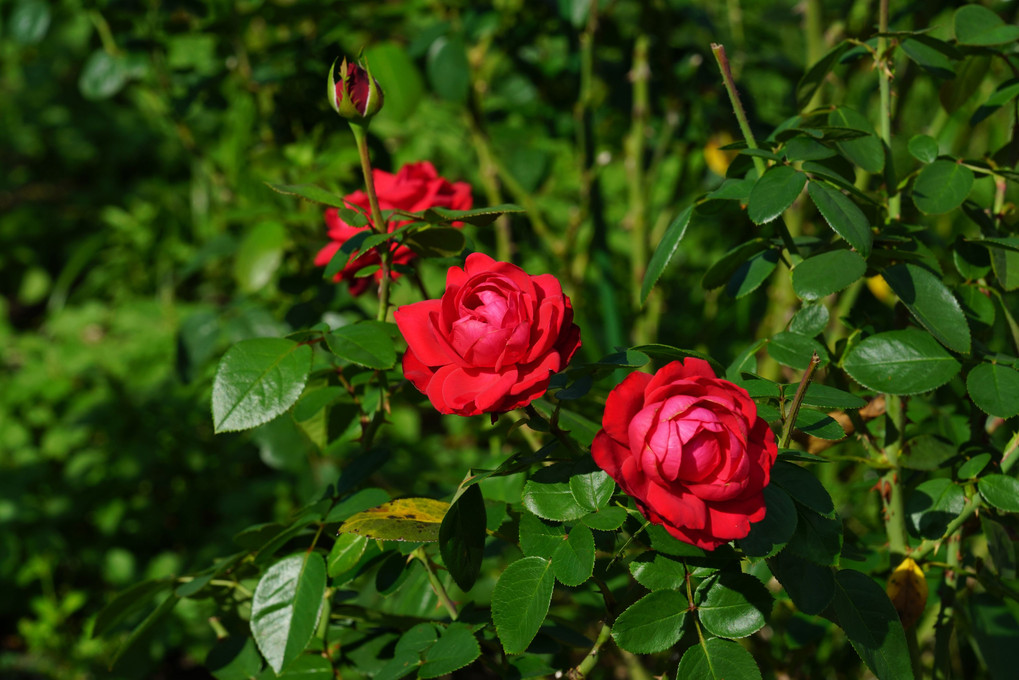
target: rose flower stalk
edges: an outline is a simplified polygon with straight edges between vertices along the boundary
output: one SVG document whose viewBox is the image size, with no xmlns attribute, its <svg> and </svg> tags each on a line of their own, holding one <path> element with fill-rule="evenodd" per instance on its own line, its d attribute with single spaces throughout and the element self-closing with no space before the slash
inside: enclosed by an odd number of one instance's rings
<svg viewBox="0 0 1019 680">
<path fill-rule="evenodd" d="M 573 311 L 569 298 L 563 294 L 560 282 L 553 275 L 530 276 L 514 264 L 496 261 L 480 252 L 469 255 L 463 268 L 450 267 L 442 299 L 423 301 L 398 308 L 393 316 L 409 347 L 403 358 L 404 375 L 426 396 L 440 413 L 469 416 L 485 413 L 501 413 L 525 406 L 547 390 L 552 375 L 565 367 L 581 344 L 579 328 L 573 322 Z"/>
<path fill-rule="evenodd" d="M 652 375 L 636 371 L 609 393 L 603 417 L 603 427 L 592 443 L 593 460 L 631 496 L 647 519 L 664 527 L 675 538 L 708 550 L 748 535 L 751 523 L 761 521 L 765 515 L 764 494 L 777 453 L 775 437 L 765 421 L 757 416 L 755 404 L 744 389 L 716 376 L 707 361 L 688 357 L 683 362 L 673 361 Z"/>
<path fill-rule="evenodd" d="M 373 169 L 372 174 L 380 210 L 398 209 L 409 212 L 419 212 L 429 208 L 440 207 L 456 210 L 469 210 L 473 203 L 470 185 L 464 182 L 451 182 L 439 176 L 433 165 L 428 161 L 406 164 L 395 174 Z M 371 226 L 369 197 L 362 189 L 343 197 L 344 201 L 351 207 L 364 213 L 369 219 L 369 226 L 353 226 L 344 221 L 336 208 L 328 208 L 324 215 L 331 242 L 319 251 L 315 259 L 315 265 L 326 266 L 348 240 Z M 333 279 L 347 282 L 351 294 L 360 295 L 371 286 L 372 277 L 356 277 L 357 272 L 367 267 L 381 264 L 381 259 L 377 250 L 373 249 L 365 253 L 353 252 L 342 270 Z M 415 254 L 405 246 L 392 244 L 392 263 L 404 265 L 415 259 Z M 387 225 L 389 233 L 409 222 L 391 222 Z M 382 269 L 375 271 L 374 281 L 381 281 Z M 395 271 L 390 273 L 392 279 L 398 278 L 399 274 Z"/>
</svg>

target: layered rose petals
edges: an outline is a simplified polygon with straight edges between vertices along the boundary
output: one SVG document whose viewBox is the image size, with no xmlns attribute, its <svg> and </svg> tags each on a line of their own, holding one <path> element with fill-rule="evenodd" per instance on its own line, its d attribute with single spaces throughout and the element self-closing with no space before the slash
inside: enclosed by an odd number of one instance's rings
<svg viewBox="0 0 1019 680">
<path fill-rule="evenodd" d="M 767 424 L 757 416 L 755 405 L 744 389 L 716 376 L 706 361 L 690 358 L 663 366 L 654 376 L 634 372 L 609 393 L 603 418 L 603 428 L 592 443 L 592 455 L 596 463 L 618 482 L 623 491 L 634 498 L 644 515 L 680 540 L 709 550 L 749 534 L 751 524 L 765 517 L 764 490 L 777 455 L 776 439 Z"/>
<path fill-rule="evenodd" d="M 469 255 L 463 268 L 451 267 L 447 275 L 447 286 L 442 298 L 399 307 L 393 315 L 409 347 L 403 358 L 404 374 L 441 413 L 467 415 L 504 412 L 525 406 L 546 391 L 552 375 L 564 368 L 580 345 L 580 330 L 573 322 L 573 310 L 558 281 L 551 275 L 531 276 L 513 264 L 496 261 L 480 252 Z"/>
<path fill-rule="evenodd" d="M 451 182 L 439 176 L 430 161 L 406 164 L 395 174 L 373 169 L 372 175 L 380 207 L 383 211 L 396 209 L 412 212 L 419 212 L 429 208 L 440 207 L 456 210 L 469 210 L 473 203 L 470 184 L 462 182 Z M 367 267 L 381 265 L 381 259 L 376 249 L 363 253 L 355 251 L 350 254 L 344 267 L 333 279 L 338 282 L 346 281 L 352 295 L 361 295 L 375 282 L 381 281 L 382 271 L 376 271 L 373 277 L 356 277 L 357 272 Z M 315 259 L 316 266 L 326 266 L 346 242 L 369 227 L 352 226 L 343 220 L 336 208 L 328 208 L 324 214 L 330 243 L 320 250 Z M 349 208 L 359 211 L 368 217 L 370 213 L 369 199 L 364 191 L 359 190 L 343 197 Z M 416 256 L 408 247 L 392 245 L 393 264 L 406 265 Z M 390 232 L 408 223 L 404 221 L 389 223 Z M 391 278 L 399 278 L 399 272 L 391 271 Z"/>
</svg>

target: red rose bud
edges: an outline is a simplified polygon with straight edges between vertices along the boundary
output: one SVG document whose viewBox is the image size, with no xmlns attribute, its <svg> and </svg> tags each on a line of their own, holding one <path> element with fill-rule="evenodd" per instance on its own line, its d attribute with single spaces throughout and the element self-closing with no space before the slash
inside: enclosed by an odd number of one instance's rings
<svg viewBox="0 0 1019 680">
<path fill-rule="evenodd" d="M 766 512 L 763 490 L 768 484 L 777 453 L 775 437 L 765 421 L 757 416 L 755 404 L 744 389 L 716 376 L 707 362 L 693 357 L 667 364 L 653 375 L 634 372 L 610 392 L 606 403 L 601 430 L 592 443 L 592 457 L 635 501 L 647 520 L 664 527 L 675 538 L 707 550 L 749 535 L 751 523 L 763 520 Z"/>
<path fill-rule="evenodd" d="M 574 322 L 570 299 L 563 293 L 560 282 L 550 274 L 531 276 L 515 265 L 497 261 L 479 252 L 468 256 L 463 268 L 451 267 L 447 274 L 447 287 L 440 300 L 426 300 L 398 308 L 393 316 L 409 347 L 403 358 L 403 373 L 440 413 L 466 416 L 506 412 L 529 404 L 547 390 L 552 374 L 564 369 L 580 345 L 580 330 Z"/>
<path fill-rule="evenodd" d="M 384 97 L 381 88 L 373 77 L 366 61 L 365 68 L 356 63 L 350 63 L 344 58 L 339 69 L 339 80 L 336 79 L 336 66 L 335 61 L 330 69 L 327 95 L 334 110 L 343 117 L 356 122 L 366 121 L 382 109 Z"/>
</svg>

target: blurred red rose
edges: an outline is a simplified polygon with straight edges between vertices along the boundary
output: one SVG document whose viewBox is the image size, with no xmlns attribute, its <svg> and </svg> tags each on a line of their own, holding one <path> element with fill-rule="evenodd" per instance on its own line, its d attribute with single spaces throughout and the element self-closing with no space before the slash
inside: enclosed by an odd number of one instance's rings
<svg viewBox="0 0 1019 680">
<path fill-rule="evenodd" d="M 765 518 L 764 490 L 777 455 L 776 440 L 766 422 L 757 416 L 755 405 L 744 389 L 715 375 L 707 361 L 688 357 L 683 362 L 673 361 L 652 375 L 635 371 L 609 393 L 603 417 L 603 427 L 592 443 L 593 461 L 618 482 L 623 491 L 635 499 L 646 519 L 663 526 L 673 537 L 707 550 L 748 535 L 751 523 Z"/>
<path fill-rule="evenodd" d="M 546 391 L 552 374 L 564 369 L 580 345 L 580 330 L 573 322 L 573 309 L 558 280 L 550 274 L 530 276 L 514 264 L 499 262 L 479 252 L 467 257 L 464 268 L 450 267 L 445 290 L 440 300 L 428 300 L 400 307 L 393 315 L 409 347 L 403 358 L 404 375 L 426 396 L 440 413 L 466 415 L 499 413 L 525 406 Z"/>
<path fill-rule="evenodd" d="M 405 164 L 396 175 L 381 170 L 373 169 L 373 179 L 381 211 L 397 209 L 415 213 L 435 206 L 457 210 L 467 210 L 472 207 L 473 199 L 470 185 L 464 182 L 451 182 L 439 176 L 430 161 Z M 336 208 L 328 208 L 324 214 L 331 242 L 316 254 L 315 265 L 326 266 L 344 243 L 358 233 L 371 227 L 357 227 L 349 225 L 340 217 Z M 375 249 L 365 253 L 353 252 L 344 267 L 335 277 L 335 281 L 346 281 L 352 294 L 358 296 L 372 285 L 372 277 L 355 278 L 356 272 L 368 266 L 381 264 L 381 258 Z M 348 206 L 361 212 L 370 218 L 370 209 L 367 195 L 362 189 L 345 196 Z M 393 245 L 393 264 L 407 264 L 416 256 L 408 247 Z M 390 221 L 389 232 L 407 223 Z M 381 281 L 381 269 L 374 274 L 374 282 Z M 399 274 L 392 271 L 392 278 L 398 278 Z"/>
</svg>

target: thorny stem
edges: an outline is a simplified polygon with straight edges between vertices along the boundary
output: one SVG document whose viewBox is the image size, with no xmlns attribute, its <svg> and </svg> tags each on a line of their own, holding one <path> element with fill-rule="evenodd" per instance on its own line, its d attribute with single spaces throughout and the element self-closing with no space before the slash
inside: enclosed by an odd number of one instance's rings
<svg viewBox="0 0 1019 680">
<path fill-rule="evenodd" d="M 895 220 L 899 218 L 900 210 L 900 196 L 893 185 L 894 181 L 894 170 L 890 151 L 891 137 L 891 103 L 890 82 L 892 77 L 891 70 L 891 60 L 888 55 L 888 40 L 885 36 L 888 30 L 889 0 L 880 0 L 879 7 L 879 34 L 876 47 L 880 100 L 880 133 L 885 152 L 885 174 L 887 189 L 889 193 L 888 206 L 888 215 L 890 219 Z"/>
<path fill-rule="evenodd" d="M 882 497 L 885 507 L 885 524 L 891 555 L 891 564 L 896 566 L 909 549 L 905 520 L 904 501 L 901 480 L 901 470 L 899 459 L 904 439 L 906 403 L 897 395 L 887 394 L 886 399 L 886 429 L 884 453 L 890 467 L 883 479 Z"/>
<path fill-rule="evenodd" d="M 814 351 L 807 368 L 804 372 L 790 408 L 783 421 L 780 448 L 788 448 L 794 427 L 805 393 L 820 360 L 818 354 Z"/>
<path fill-rule="evenodd" d="M 594 644 L 581 663 L 567 673 L 567 677 L 573 680 L 580 680 L 587 677 L 587 675 L 594 667 L 598 660 L 602 646 L 607 642 L 611 635 L 611 629 L 609 624 L 603 623 L 598 636 Z"/>
<path fill-rule="evenodd" d="M 721 71 L 722 77 L 742 133 L 749 149 L 759 149 L 757 144 L 735 85 L 731 69 L 724 46 L 713 42 L 711 48 Z M 759 177 L 763 175 L 766 169 L 764 159 L 754 155 L 752 159 Z"/>
<path fill-rule="evenodd" d="M 433 590 L 449 614 L 452 620 L 457 620 L 459 614 L 455 604 L 449 597 L 445 588 L 437 576 L 432 568 L 429 560 L 422 547 L 419 547 L 411 553 L 411 557 L 420 561 L 424 567 L 430 584 Z"/>
</svg>

